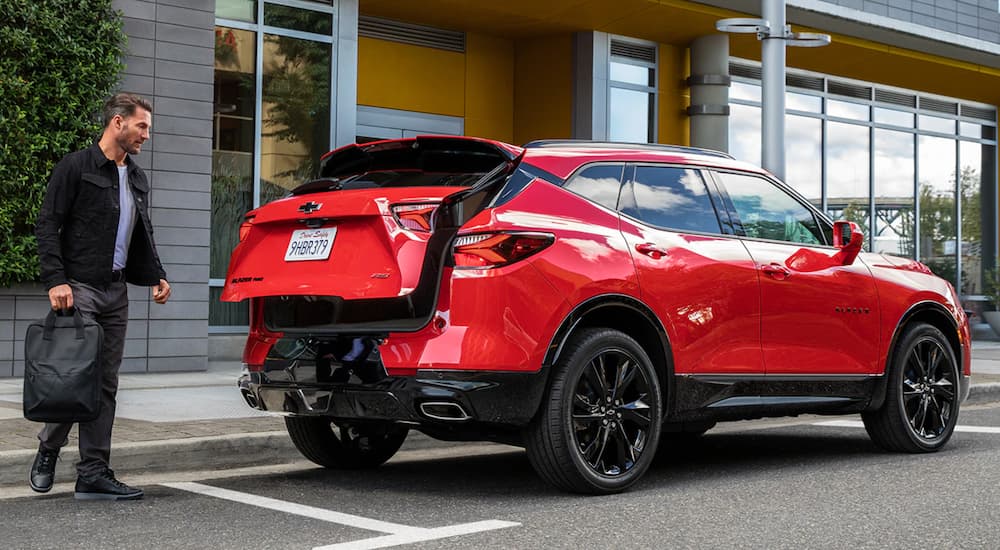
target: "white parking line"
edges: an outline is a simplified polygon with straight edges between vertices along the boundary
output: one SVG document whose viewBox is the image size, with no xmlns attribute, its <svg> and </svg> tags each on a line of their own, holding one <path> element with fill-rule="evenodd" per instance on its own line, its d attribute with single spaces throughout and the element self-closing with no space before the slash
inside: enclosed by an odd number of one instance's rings
<svg viewBox="0 0 1000 550">
<path fill-rule="evenodd" d="M 517 526 L 522 524 L 497 520 L 483 521 L 428 529 L 387 522 L 279 500 L 191 482 L 161 483 L 166 487 L 306 517 L 352 527 L 385 533 L 389 535 L 318 547 L 313 550 L 358 550 L 380 548 L 407 544 Z"/>
<path fill-rule="evenodd" d="M 1000 427 L 974 426 L 966 426 L 960 425 L 955 428 L 955 432 L 981 433 L 1000 434 Z M 834 421 L 829 421 L 814 423 L 814 425 L 820 426 L 839 427 L 864 428 L 864 422 L 852 420 L 836 420 Z"/>
</svg>

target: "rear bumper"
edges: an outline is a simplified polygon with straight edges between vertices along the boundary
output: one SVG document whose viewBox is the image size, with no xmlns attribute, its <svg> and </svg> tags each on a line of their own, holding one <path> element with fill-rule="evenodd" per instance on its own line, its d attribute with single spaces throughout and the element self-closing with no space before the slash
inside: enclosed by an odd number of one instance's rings
<svg viewBox="0 0 1000 550">
<path fill-rule="evenodd" d="M 544 372 L 535 373 L 461 372 L 420 370 L 415 377 L 389 377 L 374 383 L 330 384 L 311 383 L 291 380 L 281 372 L 252 372 L 241 375 L 238 384 L 247 404 L 259 410 L 294 416 L 319 416 L 342 420 L 390 421 L 423 426 L 458 427 L 463 425 L 486 424 L 520 427 L 527 424 L 538 409 L 546 384 Z"/>
</svg>

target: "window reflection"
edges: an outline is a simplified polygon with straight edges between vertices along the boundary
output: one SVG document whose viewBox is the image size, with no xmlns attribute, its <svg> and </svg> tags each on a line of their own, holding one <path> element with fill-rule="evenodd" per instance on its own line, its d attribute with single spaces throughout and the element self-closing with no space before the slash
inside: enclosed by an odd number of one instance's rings
<svg viewBox="0 0 1000 550">
<path fill-rule="evenodd" d="M 256 0 L 216 0 L 215 5 L 215 13 L 218 18 L 228 19 L 242 21 L 255 22 L 256 10 Z"/>
<path fill-rule="evenodd" d="M 918 147 L 918 180 L 920 260 L 927 265 L 939 276 L 948 280 L 957 286 L 956 254 L 955 195 L 955 141 L 944 138 L 919 136 Z"/>
<path fill-rule="evenodd" d="M 791 92 L 786 93 L 786 109 L 820 113 L 822 108 L 822 101 L 820 97 L 816 96 Z"/>
<path fill-rule="evenodd" d="M 737 159 L 757 165 L 761 164 L 761 111 L 759 107 L 736 104 L 731 104 L 730 109 L 729 129 L 730 153 Z"/>
<path fill-rule="evenodd" d="M 982 205 L 982 168 L 982 147 L 979 143 L 961 142 L 959 152 L 959 191 L 961 195 L 961 294 L 983 294 L 983 252 L 982 239 L 984 224 Z"/>
<path fill-rule="evenodd" d="M 854 119 L 864 121 L 868 121 L 870 116 L 870 108 L 866 105 L 843 101 L 827 99 L 827 114 L 834 117 Z"/>
<path fill-rule="evenodd" d="M 869 203 L 869 132 L 868 127 L 830 121 L 827 125 L 827 205 L 830 215 L 835 219 L 844 219 L 858 223 L 865 235 L 865 242 L 870 244 Z"/>
<path fill-rule="evenodd" d="M 878 123 L 911 128 L 914 126 L 914 114 L 909 112 L 899 111 L 899 110 L 875 107 L 874 110 L 874 120 Z"/>
<path fill-rule="evenodd" d="M 731 99 L 736 99 L 761 102 L 762 97 L 761 86 L 743 82 L 733 81 L 730 86 L 729 95 Z"/>
<path fill-rule="evenodd" d="M 245 213 L 253 208 L 253 167 L 255 112 L 255 32 L 223 27 L 216 27 L 215 74 L 213 109 L 213 142 L 211 188 L 211 203 L 210 278 L 224 278 L 231 251 L 238 242 L 238 230 Z M 247 325 L 247 303 L 224 304 L 216 300 L 211 301 L 210 322 L 214 325 Z M 216 297 L 222 289 L 211 289 Z"/>
<path fill-rule="evenodd" d="M 765 179 L 741 174 L 718 172 L 718 176 L 723 182 L 728 192 L 747 236 L 756 238 L 808 244 L 823 244 L 825 240 L 811 212 L 790 195 Z"/>
<path fill-rule="evenodd" d="M 609 95 L 609 138 L 613 141 L 619 141 L 641 143 L 646 143 L 654 141 L 652 134 L 652 95 L 646 92 L 611 87 Z"/>
<path fill-rule="evenodd" d="M 654 86 L 653 77 L 653 71 L 651 68 L 612 61 L 609 65 L 609 78 L 614 81 L 636 84 L 642 86 Z"/>
<path fill-rule="evenodd" d="M 956 128 L 956 124 L 955 120 L 926 115 L 919 115 L 918 120 L 919 128 L 923 130 L 951 134 L 955 134 Z"/>
<path fill-rule="evenodd" d="M 813 118 L 793 115 L 787 115 L 786 120 L 786 142 L 795 145 L 786 149 L 786 172 L 788 184 L 818 207 L 821 205 L 822 149 L 821 120 Z"/>
<path fill-rule="evenodd" d="M 875 172 L 874 176 L 875 194 L 875 229 L 872 239 L 872 251 L 877 252 L 914 258 L 914 200 L 913 196 L 914 160 L 914 134 L 904 132 L 876 129 L 874 145 L 875 156 L 874 160 Z"/>
<path fill-rule="evenodd" d="M 599 165 L 587 167 L 574 176 L 565 184 L 565 188 L 575 193 L 585 197 L 612 210 L 616 210 L 621 184 L 621 178 L 624 166 L 619 164 L 615 165 Z"/>
<path fill-rule="evenodd" d="M 630 187 L 633 199 L 632 205 L 624 205 L 623 212 L 635 218 L 654 226 L 682 231 L 720 233 L 720 225 L 714 208 L 701 175 L 695 170 L 668 167 L 646 166 L 637 166 Z"/>
<path fill-rule="evenodd" d="M 329 44 L 276 35 L 266 35 L 264 39 L 264 68 L 262 98 L 263 104 L 263 120 L 261 168 L 261 204 L 283 196 L 290 190 L 316 174 L 321 155 L 329 150 L 330 114 L 330 78 L 331 48 Z"/>
</svg>

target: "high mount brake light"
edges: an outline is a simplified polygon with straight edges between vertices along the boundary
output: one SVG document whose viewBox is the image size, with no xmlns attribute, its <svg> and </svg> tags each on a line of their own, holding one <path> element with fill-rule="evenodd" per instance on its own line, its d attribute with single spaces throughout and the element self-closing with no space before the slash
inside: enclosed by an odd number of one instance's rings
<svg viewBox="0 0 1000 550">
<path fill-rule="evenodd" d="M 438 207 L 439 203 L 422 203 L 420 204 L 401 204 L 392 206 L 391 210 L 395 219 L 403 228 L 420 232 L 431 232 L 431 220 L 434 210 Z"/>
<path fill-rule="evenodd" d="M 247 215 L 244 220 L 239 229 L 239 242 L 244 241 L 250 231 L 255 215 Z"/>
<path fill-rule="evenodd" d="M 539 233 L 488 233 L 459 236 L 452 247 L 455 269 L 479 269 L 500 267 L 521 260 L 542 250 L 554 242 L 554 235 Z"/>
</svg>

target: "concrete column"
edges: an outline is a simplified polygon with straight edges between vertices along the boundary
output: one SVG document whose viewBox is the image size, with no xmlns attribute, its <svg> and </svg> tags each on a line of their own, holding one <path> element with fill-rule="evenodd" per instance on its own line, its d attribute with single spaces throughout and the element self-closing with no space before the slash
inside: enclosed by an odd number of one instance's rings
<svg viewBox="0 0 1000 550">
<path fill-rule="evenodd" d="M 786 43 L 785 39 L 786 11 L 785 0 L 762 0 L 762 17 L 770 23 L 770 34 L 762 38 L 762 166 L 780 179 L 785 180 L 785 87 Z"/>
<path fill-rule="evenodd" d="M 729 40 L 727 35 L 717 34 L 699 37 L 691 45 L 691 74 L 687 81 L 691 91 L 691 105 L 687 108 L 690 117 L 691 145 L 725 152 L 729 152 L 728 128 L 730 107 L 728 91 L 731 81 L 729 74 Z"/>
</svg>

